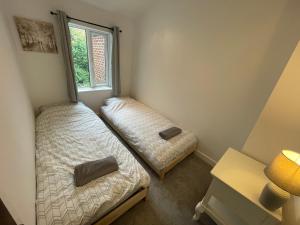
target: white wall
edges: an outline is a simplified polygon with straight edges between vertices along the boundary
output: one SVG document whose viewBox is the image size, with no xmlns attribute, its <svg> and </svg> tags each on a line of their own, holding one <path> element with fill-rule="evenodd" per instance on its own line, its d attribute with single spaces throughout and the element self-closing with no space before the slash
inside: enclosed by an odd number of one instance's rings
<svg viewBox="0 0 300 225">
<path fill-rule="evenodd" d="M 300 153 L 300 103 L 299 99 L 300 95 L 300 90 L 299 86 L 300 82 L 300 41 L 282 74 L 255 126 L 251 132 L 243 148 L 243 152 L 265 163 L 269 163 L 282 149 L 289 149 L 297 151 Z M 295 198 L 291 200 L 285 209 L 287 219 L 286 224 L 295 225 L 300 225 L 300 198 Z"/>
<path fill-rule="evenodd" d="M 136 56 L 134 66 L 133 87 L 131 91 L 133 96 L 156 109 L 184 127 L 194 132 L 200 140 L 200 151 L 217 161 L 229 146 L 240 149 L 244 143 L 292 51 L 300 35 L 300 1 L 294 0 L 257 0 L 249 1 L 229 0 L 225 1 L 211 0 L 164 0 L 154 7 L 145 15 L 138 19 L 136 46 Z"/>
<path fill-rule="evenodd" d="M 41 105 L 65 101 L 68 99 L 67 95 L 65 73 L 65 69 L 60 47 L 60 39 L 57 27 L 57 22 L 55 16 L 50 15 L 50 10 L 61 9 L 71 16 L 77 18 L 109 26 L 118 25 L 123 31 L 120 37 L 121 54 L 120 57 L 122 94 L 126 96 L 129 92 L 129 87 L 131 79 L 132 69 L 133 33 L 133 25 L 130 19 L 100 10 L 93 6 L 83 3 L 78 0 L 25 0 L 5 0 L 6 10 L 10 20 L 10 28 L 14 35 L 14 40 L 17 46 L 17 52 L 20 62 L 21 67 L 24 72 L 24 78 L 28 87 L 31 100 L 35 108 Z M 13 16 L 18 16 L 51 22 L 55 25 L 55 32 L 60 54 L 48 54 L 32 52 L 26 52 L 22 50 L 19 39 L 13 19 Z M 87 105 L 97 111 L 104 99 L 111 95 L 110 91 L 99 92 L 85 92 L 80 94 L 80 99 L 84 101 Z"/>
<path fill-rule="evenodd" d="M 35 158 L 34 154 L 35 150 L 34 131 L 34 117 L 32 107 L 22 81 L 15 55 L 15 49 L 11 42 L 11 37 L 6 25 L 6 20 L 2 12 L 3 7 L 0 7 L 0 88 L 0 178 L 1 182 L 0 187 L 0 197 L 18 224 L 35 225 Z"/>
</svg>

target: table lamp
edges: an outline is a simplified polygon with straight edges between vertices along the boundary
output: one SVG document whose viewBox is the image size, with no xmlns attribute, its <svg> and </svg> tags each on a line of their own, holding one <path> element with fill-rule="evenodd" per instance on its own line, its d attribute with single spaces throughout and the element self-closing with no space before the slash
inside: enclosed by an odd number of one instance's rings
<svg viewBox="0 0 300 225">
<path fill-rule="evenodd" d="M 269 178 L 271 182 L 266 185 L 263 190 L 261 194 L 259 199 L 260 203 L 268 209 L 273 211 L 283 206 L 284 203 L 290 198 L 290 194 L 300 196 L 300 154 L 296 152 L 289 150 L 282 150 L 282 152 L 266 167 L 265 171 L 265 175 Z"/>
</svg>

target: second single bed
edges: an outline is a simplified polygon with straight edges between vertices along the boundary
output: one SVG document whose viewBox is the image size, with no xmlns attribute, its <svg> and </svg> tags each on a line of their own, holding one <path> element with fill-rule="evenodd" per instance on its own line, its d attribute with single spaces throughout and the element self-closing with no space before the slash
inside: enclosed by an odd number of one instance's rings
<svg viewBox="0 0 300 225">
<path fill-rule="evenodd" d="M 101 108 L 101 115 L 125 140 L 153 169 L 163 180 L 165 174 L 174 167 L 177 163 L 181 161 L 195 150 L 196 150 L 198 142 L 194 134 L 186 130 L 182 130 L 182 133 L 168 140 L 162 139 L 159 135 L 160 132 L 171 127 L 175 127 L 176 125 L 166 118 L 149 107 L 131 98 L 111 98 L 106 100 L 105 104 Z"/>
</svg>

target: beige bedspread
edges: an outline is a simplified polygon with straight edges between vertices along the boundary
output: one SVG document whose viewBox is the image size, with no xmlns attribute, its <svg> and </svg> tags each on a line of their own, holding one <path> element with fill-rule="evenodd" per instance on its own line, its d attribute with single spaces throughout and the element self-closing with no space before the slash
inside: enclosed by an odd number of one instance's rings
<svg viewBox="0 0 300 225">
<path fill-rule="evenodd" d="M 105 101 L 105 105 L 101 107 L 101 112 L 103 115 L 109 122 L 142 157 L 147 159 L 156 170 L 159 171 L 170 165 L 170 163 L 186 153 L 186 152 L 191 150 L 191 148 L 196 149 L 197 145 L 197 139 L 193 133 L 183 130 L 182 133 L 168 140 L 164 140 L 159 136 L 159 132 L 171 127 L 178 126 L 169 120 L 145 105 L 131 98 L 111 98 Z"/>
<path fill-rule="evenodd" d="M 37 191 L 36 208 L 38 225 L 64 225 L 91 224 L 117 205 L 121 203 L 141 188 L 149 186 L 150 179 L 149 176 L 143 168 L 97 116 L 94 112 L 82 104 L 73 105 L 56 106 L 45 109 L 38 117 L 36 121 L 36 163 Z M 97 179 L 81 187 L 75 187 L 73 177 L 73 173 L 75 165 L 88 161 L 104 158 L 108 156 L 115 156 L 119 165 L 119 171 L 117 171 Z"/>
</svg>

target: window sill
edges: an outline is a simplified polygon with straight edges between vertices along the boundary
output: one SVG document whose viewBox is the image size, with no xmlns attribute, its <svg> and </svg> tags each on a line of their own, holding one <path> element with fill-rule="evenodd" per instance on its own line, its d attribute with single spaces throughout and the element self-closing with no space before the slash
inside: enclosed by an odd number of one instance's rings
<svg viewBox="0 0 300 225">
<path fill-rule="evenodd" d="M 86 87 L 88 88 L 78 88 L 78 92 L 80 93 L 91 92 L 106 91 L 111 91 L 112 89 L 111 87 L 107 86 L 101 86 L 103 87 L 98 87 L 90 88 Z"/>
</svg>

